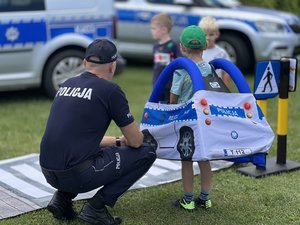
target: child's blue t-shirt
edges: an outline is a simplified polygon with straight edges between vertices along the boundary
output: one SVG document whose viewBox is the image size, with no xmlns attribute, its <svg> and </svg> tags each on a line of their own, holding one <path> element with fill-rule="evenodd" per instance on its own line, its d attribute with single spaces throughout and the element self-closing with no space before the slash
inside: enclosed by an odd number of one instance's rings
<svg viewBox="0 0 300 225">
<path fill-rule="evenodd" d="M 187 72 L 186 70 L 182 69 L 174 71 L 173 80 L 171 89 L 171 93 L 172 93 L 179 96 L 178 99 L 177 103 L 182 103 L 187 101 L 192 97 L 194 93 L 192 81 L 190 76 Z M 213 73 L 210 65 L 206 62 L 202 61 L 200 61 L 196 63 L 203 77 L 205 77 Z"/>
</svg>

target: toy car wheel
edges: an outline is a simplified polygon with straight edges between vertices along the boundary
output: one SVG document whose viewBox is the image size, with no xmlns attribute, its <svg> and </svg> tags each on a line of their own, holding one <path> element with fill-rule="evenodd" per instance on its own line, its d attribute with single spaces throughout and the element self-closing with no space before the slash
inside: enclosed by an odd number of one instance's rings
<svg viewBox="0 0 300 225">
<path fill-rule="evenodd" d="M 194 137 L 193 131 L 190 127 L 184 126 L 179 129 L 180 135 L 179 140 L 177 145 L 177 149 L 180 154 L 182 160 L 191 160 L 195 150 Z"/>
<path fill-rule="evenodd" d="M 145 143 L 149 145 L 155 149 L 156 150 L 158 146 L 157 142 L 154 138 L 150 133 L 149 130 L 145 129 L 146 130 L 142 130 L 143 135 L 144 133 L 144 138 L 143 143 Z"/>
</svg>

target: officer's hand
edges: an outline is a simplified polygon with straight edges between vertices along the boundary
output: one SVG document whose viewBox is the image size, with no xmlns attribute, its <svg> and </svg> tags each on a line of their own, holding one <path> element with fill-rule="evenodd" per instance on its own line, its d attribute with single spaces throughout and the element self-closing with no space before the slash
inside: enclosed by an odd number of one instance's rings
<svg viewBox="0 0 300 225">
<path fill-rule="evenodd" d="M 124 136 L 124 135 L 120 137 L 121 145 L 122 146 L 126 146 L 127 144 L 127 140 Z"/>
</svg>

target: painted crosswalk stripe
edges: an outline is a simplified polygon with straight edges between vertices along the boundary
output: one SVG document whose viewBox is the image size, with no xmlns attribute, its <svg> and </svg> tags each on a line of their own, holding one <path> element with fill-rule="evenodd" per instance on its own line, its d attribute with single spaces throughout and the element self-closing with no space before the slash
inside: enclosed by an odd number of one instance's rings
<svg viewBox="0 0 300 225">
<path fill-rule="evenodd" d="M 13 188 L 14 189 L 18 190 L 21 192 L 34 198 L 41 198 L 49 196 L 53 195 L 52 194 L 36 187 L 18 178 L 12 174 L 2 169 L 0 169 L 0 174 L 1 174 L 0 178 L 0 182 L 2 182 L 7 185 Z"/>
<path fill-rule="evenodd" d="M 44 176 L 43 175 L 40 170 L 38 170 L 31 166 L 27 164 L 18 164 L 20 165 L 12 166 L 11 168 L 17 171 L 26 177 L 43 185 L 49 188 L 53 189 L 52 186 L 47 183 Z"/>
</svg>

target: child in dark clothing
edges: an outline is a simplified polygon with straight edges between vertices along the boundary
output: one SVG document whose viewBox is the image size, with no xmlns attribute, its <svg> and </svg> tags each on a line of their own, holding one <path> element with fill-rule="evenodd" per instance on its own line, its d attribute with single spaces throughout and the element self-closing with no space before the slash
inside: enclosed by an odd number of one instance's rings
<svg viewBox="0 0 300 225">
<path fill-rule="evenodd" d="M 178 44 L 171 39 L 170 34 L 172 27 L 172 20 L 170 16 L 166 13 L 161 13 L 152 17 L 151 22 L 151 32 L 153 38 L 156 42 L 153 47 L 153 63 L 154 61 L 153 70 L 153 74 L 152 85 L 154 85 L 163 69 L 174 59 L 181 56 L 181 53 Z M 164 96 L 159 100 L 168 102 L 170 97 L 170 90 L 172 83 L 171 78 L 165 87 Z"/>
</svg>

